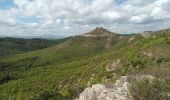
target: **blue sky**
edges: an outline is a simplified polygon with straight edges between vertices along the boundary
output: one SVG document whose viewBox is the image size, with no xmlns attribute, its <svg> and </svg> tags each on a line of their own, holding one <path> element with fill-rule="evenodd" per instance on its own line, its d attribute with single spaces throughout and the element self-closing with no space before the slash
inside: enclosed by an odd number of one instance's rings
<svg viewBox="0 0 170 100">
<path fill-rule="evenodd" d="M 153 31 L 161 29 L 170 28 L 170 0 L 112 0 L 0 0 L 0 36 L 18 36 L 22 37 L 33 36 L 45 36 L 49 35 L 54 36 L 68 36 L 80 34 L 91 30 L 98 26 L 103 27 L 114 32 L 125 34 L 133 33 L 137 33 L 145 31 Z"/>
<path fill-rule="evenodd" d="M 17 22 L 20 23 L 26 24 L 29 23 L 27 24 L 32 23 L 40 23 L 40 19 L 34 16 L 27 16 L 23 17 L 24 16 L 17 18 Z M 13 0 L 0 0 L 0 9 L 3 9 L 1 10 L 6 9 L 17 8 L 17 5 L 15 5 Z M 127 1 L 128 0 L 116 0 L 116 1 L 119 5 Z M 29 1 L 34 1 L 32 0 L 31 0 Z"/>
<path fill-rule="evenodd" d="M 15 7 L 15 5 L 13 1 L 14 0 L 0 0 L 0 9 L 9 9 L 13 7 Z"/>
<path fill-rule="evenodd" d="M 17 22 L 20 23 L 24 24 L 35 23 L 40 23 L 40 19 L 34 16 L 20 16 L 17 18 Z M 14 8 L 18 9 L 16 8 L 18 8 L 17 5 L 15 5 L 13 0 L 0 0 L 0 9 L 3 10 L 8 10 Z"/>
<path fill-rule="evenodd" d="M 34 16 L 24 16 L 26 17 L 21 17 L 17 18 L 19 23 L 23 23 L 27 24 L 32 23 L 40 23 L 40 19 Z"/>
<path fill-rule="evenodd" d="M 128 0 L 117 0 L 115 1 L 119 4 L 121 4 L 127 1 Z"/>
</svg>

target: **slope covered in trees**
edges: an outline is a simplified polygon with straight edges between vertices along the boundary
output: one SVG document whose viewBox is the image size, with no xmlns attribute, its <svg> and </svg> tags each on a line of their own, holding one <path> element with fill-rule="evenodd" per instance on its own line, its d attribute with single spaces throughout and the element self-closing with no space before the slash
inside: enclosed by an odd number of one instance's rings
<svg viewBox="0 0 170 100">
<path fill-rule="evenodd" d="M 5 56 L 11 55 L 15 54 L 29 51 L 36 50 L 52 46 L 57 43 L 61 41 L 63 40 L 58 41 L 60 40 L 56 41 L 58 40 L 54 40 L 38 39 L 39 38 L 35 39 L 30 39 L 14 38 L 0 38 L 0 57 Z"/>
<path fill-rule="evenodd" d="M 25 99 L 42 100 L 52 99 L 56 100 L 68 100 L 76 98 L 83 89 L 88 86 L 94 84 L 99 83 L 108 84 L 112 84 L 121 76 L 125 75 L 129 75 L 137 73 L 150 73 L 160 71 L 166 68 L 167 74 L 169 70 L 170 60 L 170 30 L 161 30 L 163 31 L 154 32 L 154 34 L 147 35 L 147 37 L 140 34 L 134 35 L 109 35 L 96 37 L 77 36 L 68 38 L 61 42 L 51 47 L 24 53 L 14 55 L 9 57 L 5 57 L 0 60 L 0 99 L 16 99 L 21 100 Z M 170 83 L 168 74 L 164 79 Z"/>
</svg>

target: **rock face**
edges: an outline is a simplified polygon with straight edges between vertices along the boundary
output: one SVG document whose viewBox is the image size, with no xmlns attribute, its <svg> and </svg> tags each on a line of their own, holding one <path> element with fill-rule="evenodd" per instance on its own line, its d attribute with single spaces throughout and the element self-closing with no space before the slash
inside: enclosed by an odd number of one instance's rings
<svg viewBox="0 0 170 100">
<path fill-rule="evenodd" d="M 110 36 L 119 35 L 117 34 L 116 34 L 105 29 L 101 27 L 97 27 L 96 29 L 90 32 L 82 34 L 81 36 L 88 37 L 99 37 Z"/>
<path fill-rule="evenodd" d="M 152 31 L 146 31 L 142 33 L 141 32 L 141 36 L 143 36 L 145 38 L 150 37 L 152 33 Z"/>
<path fill-rule="evenodd" d="M 155 34 L 157 33 L 150 31 L 146 31 L 142 33 L 141 32 L 141 36 L 145 38 L 154 37 L 155 37 L 154 33 Z"/>
<path fill-rule="evenodd" d="M 131 100 L 132 98 L 129 93 L 128 87 L 129 83 L 127 82 L 127 78 L 126 76 L 122 76 L 119 80 L 117 80 L 113 87 L 107 87 L 106 85 L 98 84 L 91 86 L 93 87 L 88 87 L 81 93 L 77 99 L 74 100 Z"/>
</svg>

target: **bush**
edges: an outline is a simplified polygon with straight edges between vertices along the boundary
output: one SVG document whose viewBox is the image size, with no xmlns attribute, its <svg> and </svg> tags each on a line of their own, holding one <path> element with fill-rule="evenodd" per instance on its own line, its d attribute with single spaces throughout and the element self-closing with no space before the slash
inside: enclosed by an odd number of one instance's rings
<svg viewBox="0 0 170 100">
<path fill-rule="evenodd" d="M 0 74 L 0 85 L 11 80 L 14 80 L 14 78 L 8 75 L 3 75 L 1 76 Z"/>
<path fill-rule="evenodd" d="M 135 80 L 131 81 L 130 90 L 131 93 L 134 99 L 135 100 L 170 100 L 170 97 L 168 97 L 168 93 L 170 93 L 170 88 L 167 83 L 164 82 L 157 79 L 143 79 L 139 80 Z"/>
<path fill-rule="evenodd" d="M 39 93 L 32 97 L 31 100 L 68 100 L 68 98 L 64 97 L 61 95 L 60 94 L 49 91 L 43 91 Z"/>
<path fill-rule="evenodd" d="M 62 96 L 66 97 L 70 97 L 71 95 L 71 94 L 68 90 L 64 89 L 59 92 L 63 95 Z"/>
</svg>

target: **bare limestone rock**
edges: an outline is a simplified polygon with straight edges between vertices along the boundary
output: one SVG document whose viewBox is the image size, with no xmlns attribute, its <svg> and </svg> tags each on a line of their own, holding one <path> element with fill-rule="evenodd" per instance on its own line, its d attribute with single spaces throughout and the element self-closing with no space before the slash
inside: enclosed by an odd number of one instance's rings
<svg viewBox="0 0 170 100">
<path fill-rule="evenodd" d="M 151 37 L 151 35 L 152 31 L 147 31 L 142 33 L 141 32 L 141 36 L 145 38 Z"/>
<path fill-rule="evenodd" d="M 146 31 L 142 33 L 141 32 L 141 36 L 145 38 L 150 38 L 151 37 L 155 38 L 157 33 L 150 31 Z"/>
<path fill-rule="evenodd" d="M 91 86 L 93 87 L 88 87 L 81 93 L 77 99 L 74 100 L 131 100 L 132 98 L 129 93 L 128 87 L 129 83 L 127 82 L 127 78 L 126 76 L 122 76 L 119 80 L 117 80 L 113 87 L 107 87 L 106 85 L 98 84 Z"/>
<path fill-rule="evenodd" d="M 96 100 L 97 96 L 101 94 L 104 89 L 105 91 L 106 87 L 107 86 L 100 84 L 96 84 L 96 85 L 91 86 L 93 87 L 87 87 L 80 95 L 78 99 L 75 100 Z"/>
<path fill-rule="evenodd" d="M 96 29 L 90 32 L 82 34 L 81 36 L 88 37 L 99 37 L 112 36 L 110 37 L 114 36 L 118 35 L 105 29 L 101 27 L 97 27 Z"/>
<path fill-rule="evenodd" d="M 130 39 L 129 37 L 128 43 L 132 42 L 135 38 L 136 37 L 131 37 Z"/>
<path fill-rule="evenodd" d="M 151 52 L 144 52 L 143 54 L 149 57 L 153 57 L 153 53 Z"/>
</svg>

